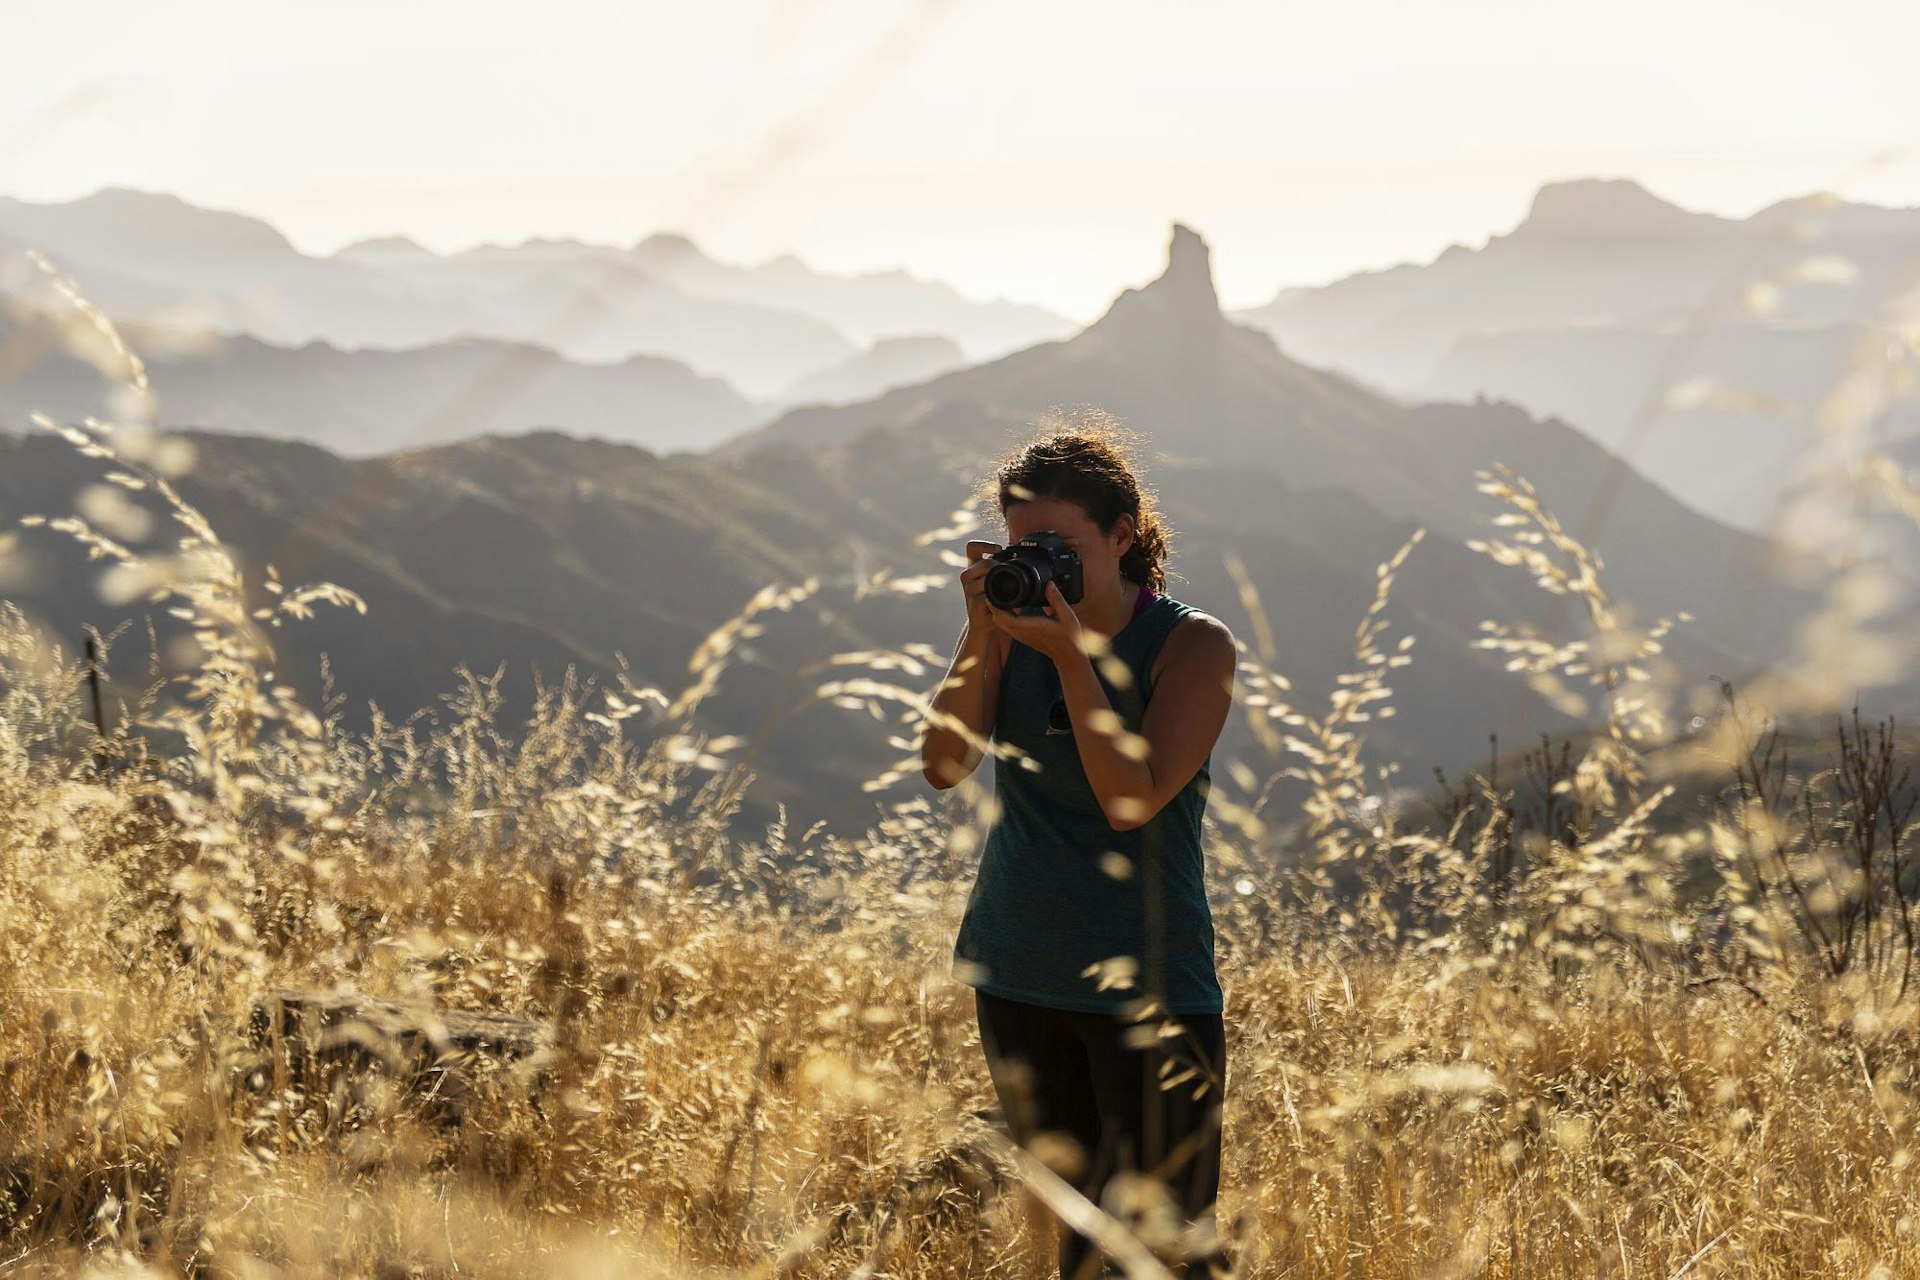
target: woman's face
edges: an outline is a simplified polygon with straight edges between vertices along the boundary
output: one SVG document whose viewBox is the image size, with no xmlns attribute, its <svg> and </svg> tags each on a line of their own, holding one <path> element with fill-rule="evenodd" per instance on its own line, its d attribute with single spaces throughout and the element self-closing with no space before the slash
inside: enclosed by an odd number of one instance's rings
<svg viewBox="0 0 1920 1280">
<path fill-rule="evenodd" d="M 1079 555 L 1083 566 L 1086 594 L 1094 597 L 1118 593 L 1120 583 L 1119 562 L 1133 543 L 1133 518 L 1129 515 L 1120 515 L 1110 533 L 1103 534 L 1096 523 L 1078 503 L 1066 499 L 1036 498 L 1008 505 L 1004 511 L 1009 545 L 1044 530 L 1053 530 Z"/>
</svg>

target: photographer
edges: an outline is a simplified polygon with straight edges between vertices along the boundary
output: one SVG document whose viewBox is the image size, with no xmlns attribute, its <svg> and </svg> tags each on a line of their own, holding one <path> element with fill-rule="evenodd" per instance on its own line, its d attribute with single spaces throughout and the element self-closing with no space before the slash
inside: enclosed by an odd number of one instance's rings
<svg viewBox="0 0 1920 1280">
<path fill-rule="evenodd" d="M 986 738 L 1018 750 L 994 758 L 995 810 L 954 950 L 954 976 L 972 986 L 989 1074 L 1016 1141 L 1040 1152 L 1097 1205 L 1118 1171 L 1144 1172 L 1162 1180 L 1185 1227 L 1186 1274 L 1203 1275 L 1220 1253 L 1211 1228 L 1219 1175 L 1226 1044 L 1200 844 L 1210 756 L 1231 706 L 1236 650 L 1226 625 L 1163 592 L 1167 534 L 1115 427 L 1097 417 L 1016 448 L 984 479 L 982 499 L 998 505 L 1010 546 L 972 541 L 961 577 L 968 611 L 951 666 L 931 706 L 968 727 L 975 740 L 932 717 L 923 744 L 923 770 L 934 787 L 950 788 L 974 771 Z M 1062 1279 L 1094 1274 L 1102 1256 L 1090 1239 L 1061 1227 L 1059 1261 Z"/>
</svg>

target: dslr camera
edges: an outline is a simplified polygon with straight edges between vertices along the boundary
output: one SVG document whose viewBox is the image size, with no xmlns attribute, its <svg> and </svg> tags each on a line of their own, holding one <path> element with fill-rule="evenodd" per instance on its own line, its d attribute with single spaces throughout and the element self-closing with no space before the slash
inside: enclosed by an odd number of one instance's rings
<svg viewBox="0 0 1920 1280">
<path fill-rule="evenodd" d="M 991 563 L 983 582 L 986 598 L 994 607 L 1009 612 L 1031 615 L 1044 614 L 1046 583 L 1056 582 L 1067 604 L 1079 604 L 1083 591 L 1082 563 L 1077 553 L 1053 530 L 1033 534 L 986 557 Z"/>
</svg>

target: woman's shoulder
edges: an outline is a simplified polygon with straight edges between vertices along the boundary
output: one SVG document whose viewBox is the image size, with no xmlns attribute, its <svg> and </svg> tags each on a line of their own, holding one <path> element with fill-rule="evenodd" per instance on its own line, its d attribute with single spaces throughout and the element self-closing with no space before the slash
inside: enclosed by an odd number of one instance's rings
<svg viewBox="0 0 1920 1280">
<path fill-rule="evenodd" d="M 1236 645 L 1231 630 L 1222 620 L 1194 606 L 1184 606 L 1184 611 L 1172 625 L 1165 642 L 1167 646 L 1179 645 L 1183 649 L 1203 652 L 1223 650 L 1233 652 Z"/>
<path fill-rule="evenodd" d="M 1225 623 L 1199 606 L 1161 591 L 1150 603 L 1149 608 L 1165 611 L 1171 622 L 1169 638 L 1175 633 L 1218 632 L 1230 639 L 1231 633 Z"/>
<path fill-rule="evenodd" d="M 1167 631 L 1154 664 L 1156 673 L 1172 662 L 1196 662 L 1231 670 L 1237 661 L 1237 644 L 1229 627 L 1221 620 L 1196 606 L 1163 593 L 1151 607 L 1166 610 L 1170 619 Z"/>
</svg>

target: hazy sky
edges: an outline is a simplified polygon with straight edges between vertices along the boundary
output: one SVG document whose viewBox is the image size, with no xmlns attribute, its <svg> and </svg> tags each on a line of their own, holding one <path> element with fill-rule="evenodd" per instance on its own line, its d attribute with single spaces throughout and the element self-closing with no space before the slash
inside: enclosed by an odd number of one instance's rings
<svg viewBox="0 0 1920 1280">
<path fill-rule="evenodd" d="M 788 250 L 833 271 L 904 265 L 982 296 L 1008 295 L 1090 319 L 1119 288 L 1153 275 L 1176 217 L 1208 237 L 1227 304 L 1264 302 L 1278 287 L 1416 259 L 1512 228 L 1542 180 L 1629 175 L 1684 206 L 1742 215 L 1782 197 L 1822 188 L 1886 204 L 1920 204 L 1920 5 L 1907 0 L 1683 0 L 1246 3 L 1002 0 L 900 3 L 881 0 L 503 4 L 484 0 L 171 0 L 167 3 L 6 0 L 0 64 L 0 193 L 47 201 L 114 184 L 175 191 L 197 202 L 264 215 L 311 253 L 371 234 L 406 233 L 437 249 L 552 234 L 625 244 L 659 228 L 684 229 L 719 257 L 754 262 Z"/>
</svg>

